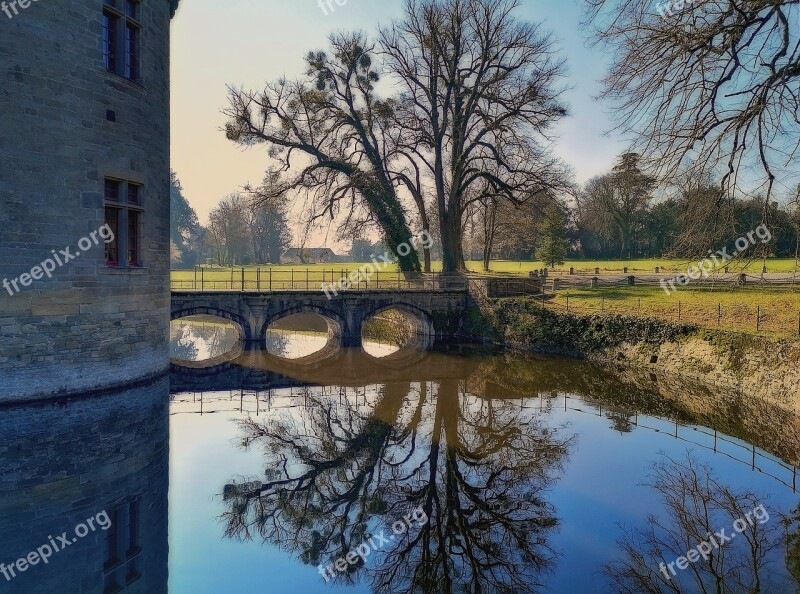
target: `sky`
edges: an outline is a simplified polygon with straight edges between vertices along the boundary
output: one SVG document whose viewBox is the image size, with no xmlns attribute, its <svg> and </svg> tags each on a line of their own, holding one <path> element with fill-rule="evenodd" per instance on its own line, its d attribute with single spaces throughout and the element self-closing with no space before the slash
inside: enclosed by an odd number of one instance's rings
<svg viewBox="0 0 800 594">
<path fill-rule="evenodd" d="M 259 90 L 266 82 L 285 76 L 290 79 L 300 77 L 304 68 L 303 56 L 310 50 L 326 49 L 329 34 L 339 30 L 364 30 L 370 32 L 402 14 L 403 0 L 333 0 L 334 10 L 325 13 L 316 0 L 183 0 L 172 25 L 171 75 L 172 79 L 172 165 L 184 188 L 184 194 L 205 224 L 209 213 L 224 196 L 250 183 L 259 184 L 270 162 L 265 146 L 243 150 L 226 139 L 222 130 L 225 120 L 221 112 L 227 105 L 226 84 Z M 625 147 L 618 137 L 604 135 L 611 127 L 606 107 L 595 100 L 608 63 L 598 48 L 589 48 L 580 24 L 582 13 L 579 0 L 522 0 L 518 18 L 543 23 L 553 34 L 567 62 L 569 90 L 565 97 L 572 115 L 556 128 L 558 138 L 555 150 L 575 171 L 577 181 L 583 182 L 610 169 L 616 157 Z"/>
</svg>

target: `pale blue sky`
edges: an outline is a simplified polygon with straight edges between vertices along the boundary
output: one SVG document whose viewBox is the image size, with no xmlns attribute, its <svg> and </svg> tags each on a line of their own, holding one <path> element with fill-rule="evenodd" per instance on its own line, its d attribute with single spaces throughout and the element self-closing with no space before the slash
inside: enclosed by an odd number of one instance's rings
<svg viewBox="0 0 800 594">
<path fill-rule="evenodd" d="M 225 121 L 220 112 L 226 105 L 226 83 L 256 88 L 283 75 L 293 78 L 301 74 L 306 51 L 326 47 L 327 36 L 334 30 L 362 29 L 368 32 L 402 13 L 403 0 L 348 0 L 326 16 L 316 0 L 225 0 L 183 0 L 172 26 L 172 165 L 183 183 L 186 195 L 203 222 L 220 198 L 250 182 L 259 183 L 268 164 L 268 157 L 263 147 L 244 152 L 225 139 L 219 129 Z M 544 22 L 558 40 L 567 61 L 571 89 L 566 96 L 572 114 L 558 129 L 557 153 L 574 168 L 578 181 L 582 182 L 609 169 L 624 145 L 613 137 L 602 135 L 610 126 L 605 107 L 594 100 L 607 64 L 604 56 L 595 49 L 588 49 L 580 25 L 581 10 L 579 0 L 524 0 L 519 17 Z"/>
</svg>

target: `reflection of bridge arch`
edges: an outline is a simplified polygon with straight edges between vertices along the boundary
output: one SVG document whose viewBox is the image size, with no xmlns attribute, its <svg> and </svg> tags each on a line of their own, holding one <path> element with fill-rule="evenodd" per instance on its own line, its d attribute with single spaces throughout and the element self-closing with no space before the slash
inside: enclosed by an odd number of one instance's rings
<svg viewBox="0 0 800 594">
<path fill-rule="evenodd" d="M 220 308 L 204 306 L 196 306 L 172 311 L 170 319 L 172 321 L 194 316 L 208 316 L 226 319 L 235 323 L 239 330 L 240 338 L 244 340 L 250 340 L 252 335 L 252 329 L 247 319 L 235 313 Z"/>
<path fill-rule="evenodd" d="M 346 322 L 340 314 L 334 310 L 311 303 L 304 303 L 267 315 L 264 320 L 259 332 L 259 340 L 264 341 L 271 325 L 281 320 L 297 314 L 315 314 L 323 318 L 328 325 L 328 331 L 329 339 L 335 339 L 337 344 L 341 343 L 346 327 Z"/>
<path fill-rule="evenodd" d="M 406 382 L 429 378 L 463 379 L 475 370 L 477 362 L 470 359 L 461 359 L 450 357 L 436 351 L 423 353 L 401 359 L 375 358 L 357 348 L 341 348 L 330 356 L 316 360 L 291 360 L 276 356 L 262 350 L 253 350 L 244 353 L 236 359 L 211 368 L 202 369 L 174 364 L 171 368 L 172 391 L 216 391 L 238 389 L 260 390 L 283 387 L 306 385 L 328 385 L 359 386 L 390 381 Z"/>
</svg>

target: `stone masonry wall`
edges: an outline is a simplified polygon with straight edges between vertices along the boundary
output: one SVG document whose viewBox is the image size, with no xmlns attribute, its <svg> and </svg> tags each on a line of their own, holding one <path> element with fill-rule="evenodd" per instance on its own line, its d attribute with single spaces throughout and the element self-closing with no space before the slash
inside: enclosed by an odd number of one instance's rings
<svg viewBox="0 0 800 594">
<path fill-rule="evenodd" d="M 0 282 L 17 278 L 67 246 L 75 254 L 79 241 L 104 225 L 104 178 L 113 177 L 143 185 L 143 215 L 141 232 L 142 268 L 118 269 L 106 266 L 102 242 L 17 294 L 0 287 L 0 403 L 103 388 L 162 373 L 168 369 L 169 284 L 169 30 L 172 5 L 168 0 L 141 1 L 141 85 L 104 69 L 102 50 L 103 0 L 51 0 L 32 3 L 11 19 L 0 12 Z M 109 121 L 107 111 L 115 112 L 116 122 Z"/>
</svg>

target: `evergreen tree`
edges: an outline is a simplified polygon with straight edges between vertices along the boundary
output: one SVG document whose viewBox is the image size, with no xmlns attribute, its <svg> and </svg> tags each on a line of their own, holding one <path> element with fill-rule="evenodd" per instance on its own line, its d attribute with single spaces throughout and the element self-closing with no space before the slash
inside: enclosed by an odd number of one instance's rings
<svg viewBox="0 0 800 594">
<path fill-rule="evenodd" d="M 546 208 L 543 220 L 540 227 L 540 233 L 539 246 L 537 249 L 537 258 L 542 261 L 549 267 L 553 268 L 557 265 L 564 264 L 569 245 L 566 235 L 566 229 L 564 212 L 558 204 L 552 203 Z"/>
<path fill-rule="evenodd" d="M 171 260 L 173 264 L 191 267 L 199 263 L 202 257 L 203 229 L 200 224 L 196 213 L 182 193 L 182 186 L 175 172 L 171 170 L 170 179 L 170 224 L 171 246 Z"/>
</svg>

